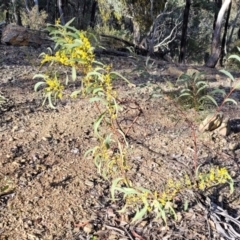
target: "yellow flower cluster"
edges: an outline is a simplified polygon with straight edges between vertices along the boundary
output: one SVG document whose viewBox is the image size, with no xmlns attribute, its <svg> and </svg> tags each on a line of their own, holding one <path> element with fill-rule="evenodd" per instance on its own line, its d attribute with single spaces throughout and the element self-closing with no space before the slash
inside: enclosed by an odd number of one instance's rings
<svg viewBox="0 0 240 240">
<path fill-rule="evenodd" d="M 226 168 L 212 167 L 209 172 L 210 173 L 200 173 L 198 176 L 199 183 L 198 184 L 199 189 L 204 190 L 209 187 L 222 183 L 225 183 L 229 181 L 232 181 L 232 179 Z"/>
<path fill-rule="evenodd" d="M 232 182 L 232 179 L 226 168 L 212 167 L 208 173 L 200 173 L 198 176 L 199 183 L 196 185 L 192 182 L 187 174 L 186 174 L 181 178 L 175 182 L 173 179 L 169 179 L 166 184 L 163 192 L 159 192 L 155 191 L 154 193 L 150 192 L 142 192 L 126 195 L 126 205 L 135 207 L 143 203 L 143 199 L 148 202 L 149 210 L 153 210 L 155 206 L 154 205 L 155 200 L 161 204 L 163 208 L 167 203 L 173 201 L 177 194 L 181 191 L 188 189 L 197 188 L 201 190 L 205 190 L 207 188 L 221 183 Z"/>
<path fill-rule="evenodd" d="M 167 182 L 165 186 L 165 190 L 161 193 L 158 194 L 158 201 L 164 206 L 167 204 L 165 203 L 172 201 L 180 191 L 185 189 L 188 188 L 192 188 L 192 183 L 188 175 L 186 173 L 183 177 L 177 181 L 172 180 L 174 179 L 169 179 Z"/>
<path fill-rule="evenodd" d="M 109 114 L 113 120 L 114 119 L 117 117 L 116 114 L 116 106 L 114 104 L 114 100 L 115 100 L 117 95 L 116 91 L 113 90 L 112 81 L 112 77 L 110 75 L 111 65 L 110 67 L 109 65 L 105 67 L 106 72 L 107 73 L 103 74 L 103 78 L 102 83 L 100 83 L 105 93 L 107 102 L 108 104 L 108 110 Z"/>
<path fill-rule="evenodd" d="M 130 194 L 126 196 L 126 206 L 129 206 L 136 207 L 142 204 L 142 203 L 148 201 L 146 202 L 151 202 L 152 196 L 152 194 L 148 192 L 139 192 L 139 194 Z"/>
<path fill-rule="evenodd" d="M 114 101 L 116 98 L 116 91 L 113 91 L 112 81 L 111 77 L 109 73 L 108 73 L 104 75 L 103 74 L 103 79 L 102 86 L 104 90 L 106 97 L 106 99 L 108 104 L 107 108 L 108 107 L 109 116 L 113 119 L 115 119 L 117 117 L 116 114 L 116 107 Z"/>
<path fill-rule="evenodd" d="M 92 48 L 88 38 L 86 37 L 84 32 L 80 32 L 79 35 L 79 39 L 75 39 L 72 37 L 68 35 L 65 36 L 63 40 L 64 44 L 61 46 L 60 50 L 56 52 L 53 56 L 46 54 L 43 55 L 43 60 L 42 58 L 41 64 L 43 64 L 47 62 L 57 62 L 64 65 L 69 66 L 74 66 L 77 70 L 81 71 L 85 74 L 91 70 L 92 68 L 92 62 L 94 61 L 94 57 L 93 48 Z M 75 44 L 71 47 L 67 47 L 67 44 Z"/>
<path fill-rule="evenodd" d="M 118 171 L 123 171 L 128 168 L 127 167 L 125 163 L 125 154 L 124 152 L 120 153 L 116 152 L 118 153 L 113 152 L 109 145 L 104 141 L 102 141 L 101 144 L 94 149 L 93 154 L 94 161 L 99 173 L 106 177 L 110 175 L 112 176 L 117 173 L 118 175 Z"/>
<path fill-rule="evenodd" d="M 143 198 L 145 202 L 148 202 L 149 210 L 148 208 L 149 211 L 154 210 L 156 201 L 160 203 L 161 204 L 163 208 L 170 202 L 174 200 L 174 199 L 180 191 L 194 187 L 193 186 L 193 184 L 187 174 L 185 174 L 182 178 L 176 181 L 172 179 L 169 179 L 166 184 L 163 192 L 154 191 L 153 193 L 149 191 L 141 192 L 133 194 L 129 194 L 126 198 L 126 205 L 135 207 L 142 203 L 143 203 Z"/>
<path fill-rule="evenodd" d="M 60 23 L 60 18 L 59 18 L 55 21 L 55 25 L 59 25 Z"/>
<path fill-rule="evenodd" d="M 52 92 L 55 96 L 61 99 L 62 97 L 62 93 L 64 89 L 64 86 L 60 83 L 56 77 L 52 78 L 50 78 L 46 79 L 47 88 L 46 86 L 45 90 L 47 93 L 49 92 Z"/>
</svg>

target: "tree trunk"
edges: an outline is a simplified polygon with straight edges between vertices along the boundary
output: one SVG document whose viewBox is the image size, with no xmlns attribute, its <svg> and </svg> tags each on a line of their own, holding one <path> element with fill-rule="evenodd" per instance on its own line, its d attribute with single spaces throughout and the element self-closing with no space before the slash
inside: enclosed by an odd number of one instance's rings
<svg viewBox="0 0 240 240">
<path fill-rule="evenodd" d="M 95 24 L 96 16 L 97 2 L 98 1 L 94 0 L 92 6 L 91 10 L 90 25 L 91 28 L 94 28 Z"/>
<path fill-rule="evenodd" d="M 58 8 L 60 16 L 61 25 L 65 25 L 64 12 L 63 14 L 62 4 L 62 0 L 58 0 Z"/>
<path fill-rule="evenodd" d="M 28 1 L 29 0 L 25 0 L 25 7 L 28 13 L 30 12 Z"/>
<path fill-rule="evenodd" d="M 181 39 L 180 52 L 179 59 L 179 63 L 185 63 L 186 46 L 187 40 L 187 31 L 188 25 L 189 13 L 191 4 L 191 0 L 186 0 L 186 3 L 184 11 L 183 19 L 182 34 Z"/>
<path fill-rule="evenodd" d="M 13 14 L 17 25 L 21 26 L 22 25 L 21 20 L 19 9 L 17 6 L 16 1 L 17 0 L 12 0 L 13 8 Z"/>
<path fill-rule="evenodd" d="M 231 44 L 232 40 L 233 33 L 235 29 L 237 22 L 238 19 L 240 15 L 240 9 L 238 9 L 238 11 L 232 24 L 231 32 L 228 39 L 227 44 L 227 45 Z"/>
<path fill-rule="evenodd" d="M 229 6 L 228 10 L 225 24 L 224 31 L 222 39 L 221 51 L 220 62 L 220 66 L 224 67 L 223 66 L 223 59 L 226 53 L 226 44 L 227 32 L 229 21 L 231 11 L 232 1 L 229 5 Z"/>
<path fill-rule="evenodd" d="M 216 10 L 215 11 L 214 18 L 213 29 L 213 33 L 216 25 L 217 18 L 222 5 L 222 0 L 215 0 Z"/>
<path fill-rule="evenodd" d="M 211 50 L 211 54 L 206 64 L 207 68 L 208 67 L 214 68 L 216 65 L 219 59 L 221 51 L 220 41 L 221 27 L 224 16 L 225 13 L 229 6 L 231 2 L 231 0 L 225 0 L 218 14 L 217 20 L 215 26 L 212 43 Z"/>
<path fill-rule="evenodd" d="M 134 45 L 138 46 L 140 42 L 140 26 L 138 22 L 133 19 L 132 18 L 133 26 L 133 41 Z"/>
<path fill-rule="evenodd" d="M 46 9 L 46 11 L 49 15 L 49 10 L 50 0 L 47 0 Z"/>
</svg>

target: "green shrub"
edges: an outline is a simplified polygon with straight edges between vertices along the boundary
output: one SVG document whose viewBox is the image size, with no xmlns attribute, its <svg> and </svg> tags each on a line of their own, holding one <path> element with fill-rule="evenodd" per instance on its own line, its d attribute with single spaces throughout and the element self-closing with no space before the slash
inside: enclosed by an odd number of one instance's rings
<svg viewBox="0 0 240 240">
<path fill-rule="evenodd" d="M 194 108 L 196 111 L 203 110 L 207 104 L 214 104 L 215 106 L 219 106 L 214 98 L 214 95 L 218 93 L 225 95 L 225 91 L 218 89 L 216 89 L 210 92 L 208 92 L 209 85 L 208 81 L 204 79 L 204 73 L 198 72 L 194 72 L 191 74 L 182 74 L 177 81 L 178 84 L 183 85 L 182 90 L 180 90 L 179 96 L 178 98 L 182 104 L 188 108 Z"/>
</svg>

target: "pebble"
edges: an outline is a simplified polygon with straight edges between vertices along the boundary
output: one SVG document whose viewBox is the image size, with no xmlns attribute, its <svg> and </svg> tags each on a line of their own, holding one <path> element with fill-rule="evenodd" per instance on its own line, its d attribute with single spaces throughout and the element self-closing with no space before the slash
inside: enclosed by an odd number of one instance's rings
<svg viewBox="0 0 240 240">
<path fill-rule="evenodd" d="M 85 180 L 84 184 L 85 182 L 85 185 L 92 187 L 94 187 L 94 182 L 90 180 L 86 179 L 88 180 Z"/>
<path fill-rule="evenodd" d="M 240 143 L 236 142 L 238 143 L 234 142 L 230 142 L 229 145 L 229 150 L 235 151 L 239 149 L 240 147 Z"/>
<path fill-rule="evenodd" d="M 89 223 L 87 224 L 83 227 L 83 231 L 88 234 L 90 234 L 93 230 L 93 224 Z"/>
</svg>

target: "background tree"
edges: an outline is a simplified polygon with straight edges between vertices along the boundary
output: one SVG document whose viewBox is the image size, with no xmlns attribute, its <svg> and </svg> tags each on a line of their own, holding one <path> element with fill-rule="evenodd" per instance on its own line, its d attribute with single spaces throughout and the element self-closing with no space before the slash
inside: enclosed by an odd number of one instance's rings
<svg viewBox="0 0 240 240">
<path fill-rule="evenodd" d="M 222 39 L 221 48 L 220 61 L 219 61 L 221 66 L 223 67 L 223 62 L 224 56 L 225 56 L 227 52 L 226 47 L 227 38 L 227 34 L 229 23 L 230 16 L 232 4 L 232 2 L 230 2 L 227 13 L 224 29 L 224 31 Z"/>
<path fill-rule="evenodd" d="M 11 0 L 12 3 L 13 15 L 15 19 L 16 24 L 18 25 L 22 25 L 20 13 L 21 1 L 15 0 Z"/>
<path fill-rule="evenodd" d="M 191 0 L 186 0 L 186 3 L 183 16 L 182 34 L 181 38 L 180 51 L 179 59 L 179 63 L 184 63 L 185 61 L 186 44 L 187 38 L 187 31 L 188 25 L 189 13 L 191 4 Z"/>
<path fill-rule="evenodd" d="M 211 50 L 211 55 L 208 60 L 206 64 L 207 68 L 208 67 L 214 68 L 216 65 L 219 59 L 221 52 L 220 40 L 221 34 L 221 30 L 222 24 L 224 17 L 224 15 L 226 11 L 229 7 L 231 2 L 231 0 L 225 0 L 221 7 L 220 11 L 219 11 L 215 26 L 212 43 Z"/>
<path fill-rule="evenodd" d="M 62 0 L 57 0 L 57 3 L 60 16 L 61 24 L 64 25 L 65 25 L 65 22 L 63 8 L 63 4 Z"/>
</svg>

